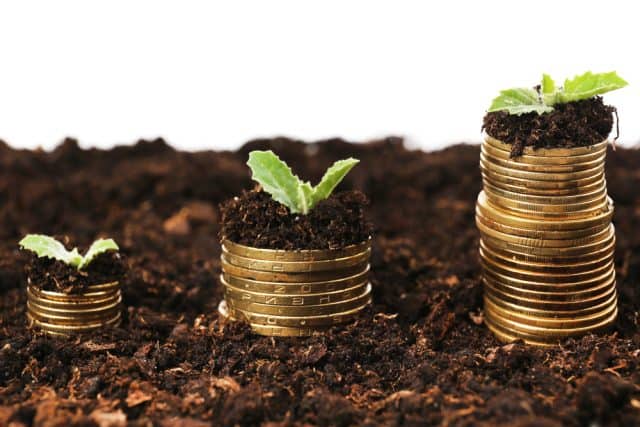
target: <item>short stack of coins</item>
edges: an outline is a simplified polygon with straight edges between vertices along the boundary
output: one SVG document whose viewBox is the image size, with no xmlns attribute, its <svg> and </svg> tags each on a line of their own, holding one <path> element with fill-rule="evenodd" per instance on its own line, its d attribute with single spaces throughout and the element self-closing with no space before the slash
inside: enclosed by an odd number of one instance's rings
<svg viewBox="0 0 640 427">
<path fill-rule="evenodd" d="M 371 286 L 368 280 L 371 241 L 334 250 L 303 250 L 295 251 L 254 248 L 224 240 L 222 244 L 221 262 L 222 266 L 221 281 L 224 287 L 225 300 L 219 306 L 220 313 L 230 319 L 247 321 L 255 333 L 268 336 L 308 336 L 325 330 L 334 325 L 346 323 L 353 320 L 371 301 Z"/>
<path fill-rule="evenodd" d="M 617 300 L 614 261 L 615 232 L 612 224 L 613 202 L 608 198 L 604 170 L 607 141 L 588 147 L 539 149 L 526 148 L 523 155 L 510 158 L 511 146 L 486 135 L 482 146 L 480 163 L 484 187 L 477 200 L 476 221 L 481 235 L 480 255 L 483 271 L 485 323 L 500 340 L 509 342 L 519 339 L 534 345 L 553 345 L 562 339 L 604 330 L 614 322 L 617 314 Z"/>
<path fill-rule="evenodd" d="M 121 294 L 120 283 L 116 281 L 109 283 L 89 286 L 84 289 L 82 293 L 65 293 L 43 290 L 29 282 L 27 286 L 27 316 L 31 326 L 41 330 L 50 335 L 71 335 L 90 331 L 107 326 L 115 326 L 119 324 L 121 319 L 122 298 Z"/>
</svg>

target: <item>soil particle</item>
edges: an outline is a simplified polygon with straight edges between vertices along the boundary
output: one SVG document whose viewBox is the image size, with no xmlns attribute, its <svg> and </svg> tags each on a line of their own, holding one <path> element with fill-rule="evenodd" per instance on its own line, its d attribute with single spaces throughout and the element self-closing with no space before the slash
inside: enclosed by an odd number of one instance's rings
<svg viewBox="0 0 640 427">
<path fill-rule="evenodd" d="M 52 153 L 14 150 L 0 144 L 0 390 L 0 425 L 35 426 L 162 426 L 247 425 L 288 426 L 321 425 L 404 426 L 640 426 L 640 236 L 639 151 L 618 148 L 607 156 L 607 182 L 615 204 L 617 285 L 620 297 L 618 322 L 611 334 L 570 339 L 551 349 L 536 349 L 520 343 L 502 345 L 482 326 L 482 292 L 477 252 L 478 234 L 474 222 L 474 203 L 481 186 L 478 146 L 460 145 L 432 153 L 407 150 L 396 137 L 365 144 L 349 144 L 338 139 L 309 145 L 283 138 L 250 142 L 237 153 L 181 153 L 158 140 L 107 151 L 79 149 L 71 139 Z M 220 247 L 217 206 L 252 186 L 246 163 L 247 151 L 271 148 L 296 169 L 313 180 L 319 179 L 328 163 L 353 155 L 363 163 L 348 175 L 340 188 L 361 191 L 372 199 L 366 210 L 375 226 L 372 259 L 373 306 L 361 314 L 355 324 L 337 327 L 325 334 L 302 339 L 278 339 L 253 335 L 247 324 L 226 322 L 215 312 L 223 294 L 218 280 Z M 129 270 L 123 279 L 123 325 L 68 339 L 52 339 L 26 329 L 24 267 L 31 262 L 29 254 L 16 248 L 18 239 L 33 230 L 70 236 L 86 247 L 96 235 L 104 232 L 119 242 Z M 181 211 L 190 225 L 185 235 L 166 231 L 164 222 Z"/>
<path fill-rule="evenodd" d="M 42 257 L 32 254 L 31 259 L 25 270 L 31 283 L 43 290 L 67 293 L 82 293 L 87 286 L 107 283 L 122 279 L 126 271 L 125 264 L 119 252 L 109 251 L 96 256 L 91 263 L 81 270 L 53 258 Z"/>
<path fill-rule="evenodd" d="M 553 112 L 540 114 L 533 112 L 520 115 L 511 115 L 504 111 L 486 113 L 483 122 L 483 129 L 491 136 L 505 143 L 512 144 L 511 157 L 516 157 L 522 154 L 525 147 L 544 148 L 555 148 L 562 147 L 569 148 L 592 145 L 601 142 L 606 139 L 612 130 L 614 107 L 604 104 L 601 96 L 585 100 L 555 105 Z"/>
<path fill-rule="evenodd" d="M 358 191 L 339 192 L 331 195 L 328 199 L 321 201 L 306 215 L 290 213 L 287 207 L 272 199 L 270 195 L 260 190 L 244 191 L 241 196 L 229 200 L 221 206 L 222 218 L 222 227 L 221 238 L 244 245 L 262 248 L 295 250 L 302 249 L 335 249 L 363 242 L 372 235 L 372 226 L 365 218 L 365 211 L 368 201 L 365 195 Z"/>
</svg>

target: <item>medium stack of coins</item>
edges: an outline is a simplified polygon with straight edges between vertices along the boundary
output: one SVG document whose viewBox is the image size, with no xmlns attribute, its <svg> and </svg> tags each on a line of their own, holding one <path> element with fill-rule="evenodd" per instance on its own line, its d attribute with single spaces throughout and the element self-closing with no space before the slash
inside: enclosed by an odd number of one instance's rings
<svg viewBox="0 0 640 427">
<path fill-rule="evenodd" d="M 27 316 L 31 326 L 40 329 L 50 335 L 69 335 L 86 332 L 107 326 L 119 324 L 121 319 L 121 306 L 122 300 L 120 286 L 118 281 L 110 283 L 89 286 L 82 293 L 72 294 L 41 290 L 30 282 L 27 286 Z"/>
<path fill-rule="evenodd" d="M 224 286 L 225 299 L 219 306 L 220 314 L 233 319 L 242 319 L 250 323 L 254 332 L 268 336 L 308 336 L 334 325 L 350 321 L 371 302 L 371 286 L 368 280 L 370 249 L 370 241 L 336 250 L 309 250 L 293 251 L 262 249 L 244 246 L 228 241 L 223 241 L 221 258 L 222 268 L 221 282 Z"/>
<path fill-rule="evenodd" d="M 607 141 L 589 147 L 542 149 L 527 148 L 522 156 L 510 158 L 511 146 L 487 136 L 482 146 L 481 163 L 484 191 L 479 194 L 476 209 L 476 222 L 481 234 L 480 254 L 483 270 L 485 322 L 499 339 L 508 342 L 518 339 L 537 345 L 552 345 L 563 338 L 578 336 L 605 329 L 613 323 L 617 314 L 617 301 L 614 262 L 615 233 L 612 223 L 613 205 L 607 194 L 604 167 Z"/>
</svg>

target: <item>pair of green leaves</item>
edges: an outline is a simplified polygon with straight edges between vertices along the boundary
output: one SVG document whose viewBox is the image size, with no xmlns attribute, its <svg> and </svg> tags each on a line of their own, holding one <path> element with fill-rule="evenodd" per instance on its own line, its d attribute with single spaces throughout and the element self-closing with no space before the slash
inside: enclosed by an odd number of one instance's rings
<svg viewBox="0 0 640 427">
<path fill-rule="evenodd" d="M 287 206 L 292 213 L 301 213 L 306 215 L 318 202 L 329 197 L 333 191 L 346 175 L 359 161 L 353 158 L 337 161 L 327 170 L 319 183 L 314 187 L 308 182 L 304 182 L 294 175 L 290 167 L 271 151 L 252 151 L 249 155 L 248 165 L 252 171 L 252 178 L 260 184 L 263 190 L 271 195 L 273 199 Z"/>
<path fill-rule="evenodd" d="M 22 249 L 30 250 L 35 253 L 39 257 L 46 257 L 56 259 L 76 268 L 81 270 L 88 266 L 95 258 L 97 255 L 110 250 L 119 250 L 118 246 L 113 239 L 99 239 L 94 241 L 84 256 L 80 254 L 77 247 L 70 251 L 66 249 L 62 243 L 55 239 L 49 236 L 36 234 L 29 234 L 22 239 L 19 243 Z"/>
<path fill-rule="evenodd" d="M 555 104 L 572 102 L 586 99 L 627 86 L 627 82 L 617 75 L 616 71 L 605 73 L 593 73 L 589 71 L 572 79 L 566 79 L 562 87 L 557 87 L 555 82 L 548 74 L 544 74 L 539 91 L 531 88 L 514 88 L 501 91 L 499 96 L 494 99 L 488 110 L 490 112 L 506 110 L 509 114 L 516 115 L 533 112 L 540 114 L 552 111 Z"/>
</svg>

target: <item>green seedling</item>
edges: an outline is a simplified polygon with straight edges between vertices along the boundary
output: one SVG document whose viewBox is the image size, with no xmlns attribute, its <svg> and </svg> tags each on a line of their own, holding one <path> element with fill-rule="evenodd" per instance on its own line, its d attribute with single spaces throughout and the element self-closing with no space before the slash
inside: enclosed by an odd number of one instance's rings
<svg viewBox="0 0 640 427">
<path fill-rule="evenodd" d="M 263 190 L 271 195 L 273 199 L 288 207 L 290 212 L 306 214 L 320 201 L 328 198 L 336 187 L 346 175 L 360 160 L 352 158 L 337 161 L 327 170 L 319 183 L 314 187 L 308 182 L 304 182 L 293 173 L 290 167 L 271 151 L 252 151 L 249 155 L 248 165 L 252 171 L 252 179 L 256 181 L 261 185 Z"/>
<path fill-rule="evenodd" d="M 572 79 L 566 79 L 563 86 L 558 87 L 553 79 L 548 74 L 544 74 L 540 85 L 533 88 L 515 88 L 503 90 L 493 101 L 487 112 L 506 111 L 512 115 L 519 115 L 534 112 L 541 114 L 553 111 L 556 104 L 566 103 L 588 99 L 594 96 L 599 95 L 627 86 L 627 82 L 617 75 L 616 71 L 605 73 L 593 73 L 589 71 Z"/>
<path fill-rule="evenodd" d="M 22 239 L 19 243 L 21 249 L 29 250 L 35 253 L 39 257 L 46 257 L 55 259 L 63 262 L 80 270 L 84 269 L 94 260 L 97 255 L 110 250 L 120 250 L 114 239 L 99 239 L 94 241 L 84 256 L 80 254 L 77 247 L 70 251 L 66 249 L 62 243 L 50 236 L 37 234 L 29 234 Z"/>
</svg>

